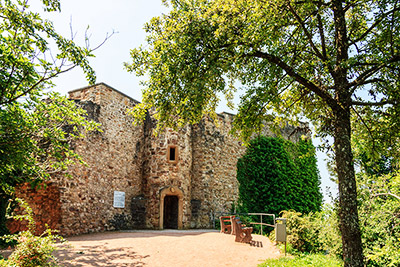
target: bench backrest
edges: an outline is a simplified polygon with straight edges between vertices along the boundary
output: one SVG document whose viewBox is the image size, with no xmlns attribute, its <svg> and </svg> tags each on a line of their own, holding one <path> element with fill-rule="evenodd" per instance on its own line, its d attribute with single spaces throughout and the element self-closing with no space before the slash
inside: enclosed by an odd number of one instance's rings
<svg viewBox="0 0 400 267">
<path fill-rule="evenodd" d="M 240 217 L 234 217 L 232 221 L 234 225 L 234 227 L 237 229 L 234 231 L 239 231 L 239 233 L 242 228 L 242 222 L 240 221 Z"/>
</svg>

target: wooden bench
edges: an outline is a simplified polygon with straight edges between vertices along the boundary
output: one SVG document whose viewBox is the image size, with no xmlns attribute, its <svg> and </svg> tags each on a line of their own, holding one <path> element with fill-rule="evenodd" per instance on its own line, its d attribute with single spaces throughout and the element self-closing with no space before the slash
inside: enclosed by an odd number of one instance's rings
<svg viewBox="0 0 400 267">
<path fill-rule="evenodd" d="M 221 228 L 220 232 L 223 233 L 227 234 L 231 234 L 232 230 L 232 225 L 231 216 L 220 216 L 220 224 Z"/>
<path fill-rule="evenodd" d="M 237 242 L 246 243 L 250 243 L 252 239 L 251 232 L 252 234 L 253 228 L 251 227 L 245 227 L 240 220 L 240 218 L 238 217 L 232 217 L 232 223 L 234 230 L 233 230 L 236 237 L 235 236 L 235 241 Z"/>
</svg>

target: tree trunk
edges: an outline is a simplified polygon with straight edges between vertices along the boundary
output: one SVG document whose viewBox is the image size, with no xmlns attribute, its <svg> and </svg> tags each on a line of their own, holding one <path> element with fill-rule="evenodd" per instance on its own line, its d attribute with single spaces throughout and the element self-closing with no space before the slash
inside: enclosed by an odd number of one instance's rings
<svg viewBox="0 0 400 267">
<path fill-rule="evenodd" d="M 350 138 L 351 136 L 351 131 L 350 112 L 349 108 L 339 108 L 338 110 L 334 110 L 335 124 L 334 140 L 335 148 L 335 156 L 337 172 L 339 184 L 339 213 L 340 227 L 342 238 L 343 252 L 344 266 L 354 267 L 355 266 L 363 267 L 363 256 L 357 206 L 357 195 L 355 175 L 353 158 Z"/>
</svg>

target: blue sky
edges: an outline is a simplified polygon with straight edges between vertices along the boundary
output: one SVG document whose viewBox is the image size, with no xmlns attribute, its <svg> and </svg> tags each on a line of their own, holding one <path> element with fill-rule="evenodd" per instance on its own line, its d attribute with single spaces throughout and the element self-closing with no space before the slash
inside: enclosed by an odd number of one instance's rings
<svg viewBox="0 0 400 267">
<path fill-rule="evenodd" d="M 141 92 L 140 79 L 133 74 L 127 72 L 123 67 L 123 62 L 130 62 L 129 50 L 141 45 L 145 45 L 145 32 L 143 28 L 144 24 L 152 18 L 168 11 L 161 0 L 115 0 L 111 1 L 99 0 L 61 0 L 61 13 L 42 13 L 42 17 L 53 21 L 58 32 L 67 37 L 73 33 L 75 42 L 83 46 L 85 33 L 89 25 L 88 33 L 90 40 L 91 47 L 95 47 L 103 41 L 107 34 L 116 32 L 104 45 L 94 52 L 97 57 L 90 60 L 91 66 L 96 70 L 97 82 L 103 82 L 126 94 L 135 99 L 141 101 Z M 56 86 L 53 90 L 65 94 L 71 90 L 87 86 L 84 73 L 77 68 L 53 80 Z M 330 190 L 335 196 L 337 190 L 336 184 L 330 181 L 325 162 L 326 155 L 318 151 L 318 166 L 320 170 L 322 184 L 321 188 L 327 201 L 327 186 Z M 33 9 L 40 12 L 39 0 L 30 0 Z M 216 112 L 229 111 L 234 112 L 221 103 Z M 313 139 L 314 145 L 318 144 L 319 140 Z"/>
</svg>

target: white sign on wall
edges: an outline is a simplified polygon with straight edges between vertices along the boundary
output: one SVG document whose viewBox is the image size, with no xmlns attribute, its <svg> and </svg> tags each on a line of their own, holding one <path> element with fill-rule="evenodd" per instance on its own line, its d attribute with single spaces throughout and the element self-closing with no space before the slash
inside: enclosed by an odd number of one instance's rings
<svg viewBox="0 0 400 267">
<path fill-rule="evenodd" d="M 119 191 L 114 191 L 114 198 L 113 207 L 116 208 L 125 208 L 125 192 Z"/>
</svg>

